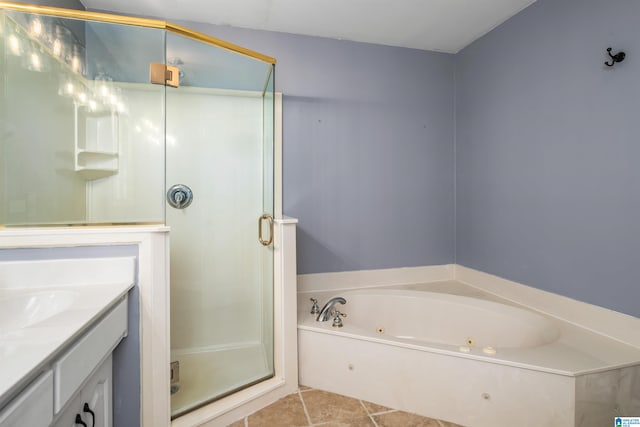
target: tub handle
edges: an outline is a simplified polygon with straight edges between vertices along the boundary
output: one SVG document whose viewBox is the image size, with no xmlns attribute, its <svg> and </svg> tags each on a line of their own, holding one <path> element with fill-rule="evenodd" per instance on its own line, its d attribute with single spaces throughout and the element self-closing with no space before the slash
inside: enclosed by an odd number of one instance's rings
<svg viewBox="0 0 640 427">
<path fill-rule="evenodd" d="M 317 299 L 313 298 L 309 298 L 312 303 L 312 307 L 310 313 L 313 314 L 318 314 L 320 311 L 320 309 L 317 303 Z"/>
<path fill-rule="evenodd" d="M 339 328 L 343 327 L 343 322 L 341 318 L 342 317 L 347 317 L 347 313 L 341 313 L 340 311 L 336 310 L 335 309 L 334 316 L 332 326 L 334 327 Z"/>
</svg>

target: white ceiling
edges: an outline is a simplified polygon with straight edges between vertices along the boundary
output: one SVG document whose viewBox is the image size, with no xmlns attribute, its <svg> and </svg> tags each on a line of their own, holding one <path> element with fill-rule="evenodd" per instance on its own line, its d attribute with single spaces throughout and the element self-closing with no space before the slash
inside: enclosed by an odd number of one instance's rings
<svg viewBox="0 0 640 427">
<path fill-rule="evenodd" d="M 534 2 L 536 0 L 134 0 L 80 0 L 89 9 L 111 11 L 116 13 L 157 17 L 169 21 L 185 20 L 247 28 L 316 36 L 427 50 L 455 53 Z"/>
</svg>

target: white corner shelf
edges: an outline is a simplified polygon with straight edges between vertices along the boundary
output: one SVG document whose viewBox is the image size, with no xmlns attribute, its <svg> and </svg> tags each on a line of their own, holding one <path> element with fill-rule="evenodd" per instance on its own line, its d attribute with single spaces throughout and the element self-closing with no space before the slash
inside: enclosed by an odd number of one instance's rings
<svg viewBox="0 0 640 427">
<path fill-rule="evenodd" d="M 83 179 L 89 181 L 104 178 L 119 173 L 119 147 L 118 114 L 115 110 L 101 111 L 91 111 L 87 106 L 74 104 L 74 171 Z"/>
</svg>

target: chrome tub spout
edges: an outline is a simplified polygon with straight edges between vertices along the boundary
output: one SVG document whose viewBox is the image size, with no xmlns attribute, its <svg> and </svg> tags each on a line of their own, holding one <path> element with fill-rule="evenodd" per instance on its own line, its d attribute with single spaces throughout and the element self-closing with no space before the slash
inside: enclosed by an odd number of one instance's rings
<svg viewBox="0 0 640 427">
<path fill-rule="evenodd" d="M 346 300 L 342 297 L 334 297 L 329 300 L 324 306 L 321 310 L 316 319 L 316 321 L 323 322 L 327 321 L 331 317 L 334 310 L 334 305 L 338 303 L 342 304 L 346 304 Z"/>
</svg>

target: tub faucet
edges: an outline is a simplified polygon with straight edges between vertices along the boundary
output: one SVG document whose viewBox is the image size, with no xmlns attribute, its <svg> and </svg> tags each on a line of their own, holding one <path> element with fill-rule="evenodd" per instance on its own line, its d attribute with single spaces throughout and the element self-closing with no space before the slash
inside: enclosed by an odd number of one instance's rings
<svg viewBox="0 0 640 427">
<path fill-rule="evenodd" d="M 331 316 L 334 310 L 335 303 L 346 304 L 346 300 L 341 297 L 334 297 L 329 300 L 320 311 L 315 321 L 323 322 L 328 321 Z"/>
</svg>

